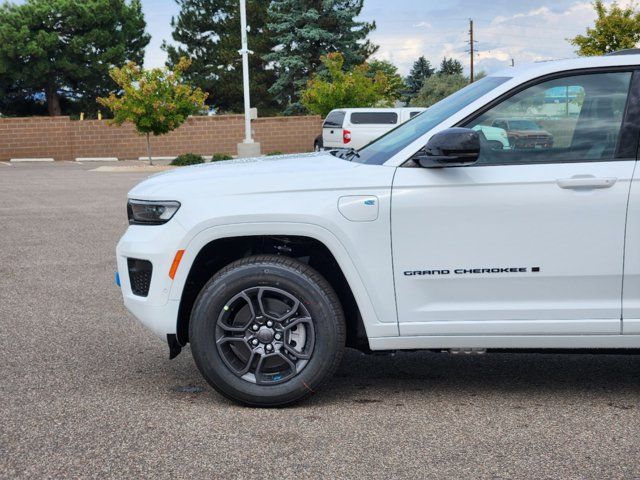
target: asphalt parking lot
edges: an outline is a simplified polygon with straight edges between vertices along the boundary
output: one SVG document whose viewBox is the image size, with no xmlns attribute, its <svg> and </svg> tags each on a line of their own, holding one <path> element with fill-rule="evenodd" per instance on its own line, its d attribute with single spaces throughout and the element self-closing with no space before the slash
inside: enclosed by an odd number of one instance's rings
<svg viewBox="0 0 640 480">
<path fill-rule="evenodd" d="M 365 356 L 350 350 L 331 385 L 299 407 L 275 410 L 245 409 L 225 400 L 207 386 L 194 366 L 188 349 L 174 361 L 169 361 L 167 347 L 135 322 L 122 305 L 119 291 L 113 283 L 115 244 L 126 227 L 125 193 L 146 174 L 90 172 L 95 165 L 60 164 L 0 166 L 0 473 L 0 478 L 356 478 L 640 478 L 640 356 L 603 355 L 517 355 L 491 354 L 474 358 L 427 353 L 403 353 L 392 356 Z"/>
</svg>

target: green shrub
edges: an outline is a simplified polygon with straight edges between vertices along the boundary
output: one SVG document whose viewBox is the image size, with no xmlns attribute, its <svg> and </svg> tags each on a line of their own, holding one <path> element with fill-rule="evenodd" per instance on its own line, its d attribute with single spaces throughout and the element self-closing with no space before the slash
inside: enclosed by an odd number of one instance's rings
<svg viewBox="0 0 640 480">
<path fill-rule="evenodd" d="M 204 163 L 204 158 L 199 155 L 191 153 L 187 153 L 179 156 L 171 162 L 171 165 L 176 166 L 186 166 L 191 165 L 200 164 Z"/>
<path fill-rule="evenodd" d="M 212 156 L 212 162 L 223 161 L 227 160 L 231 160 L 234 158 L 230 155 L 226 154 L 217 153 Z"/>
<path fill-rule="evenodd" d="M 268 153 L 267 152 L 266 156 L 272 156 L 283 155 L 284 153 L 280 151 L 273 151 Z"/>
</svg>

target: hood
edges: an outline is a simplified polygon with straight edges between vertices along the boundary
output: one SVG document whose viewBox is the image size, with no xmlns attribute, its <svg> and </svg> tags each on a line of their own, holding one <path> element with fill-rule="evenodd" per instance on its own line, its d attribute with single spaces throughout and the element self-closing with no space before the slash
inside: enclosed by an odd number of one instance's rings
<svg viewBox="0 0 640 480">
<path fill-rule="evenodd" d="M 508 134 L 516 136 L 526 137 L 547 136 L 552 136 L 551 133 L 545 130 L 519 130 L 515 129 L 510 131 L 509 129 Z"/>
<path fill-rule="evenodd" d="M 147 199 L 180 199 L 184 194 L 193 195 L 201 192 L 212 195 L 278 192 L 315 189 L 337 188 L 350 176 L 345 173 L 363 166 L 336 157 L 326 152 L 309 154 L 287 155 L 230 160 L 178 168 L 152 176 L 132 189 L 129 194 L 130 198 Z"/>
</svg>

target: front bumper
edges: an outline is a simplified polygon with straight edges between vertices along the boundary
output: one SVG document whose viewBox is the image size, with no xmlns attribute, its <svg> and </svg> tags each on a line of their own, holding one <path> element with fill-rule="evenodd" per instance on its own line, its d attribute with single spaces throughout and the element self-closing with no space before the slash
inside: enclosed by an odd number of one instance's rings
<svg viewBox="0 0 640 480">
<path fill-rule="evenodd" d="M 170 291 L 173 283 L 169 274 L 174 257 L 186 235 L 184 228 L 174 219 L 166 224 L 158 226 L 130 226 L 118 244 L 116 252 L 118 269 L 124 303 L 127 309 L 144 325 L 165 341 L 169 335 L 176 334 L 179 300 L 170 300 Z M 153 268 L 148 294 L 144 297 L 134 294 L 132 290 L 127 262 L 129 258 L 151 261 Z"/>
</svg>

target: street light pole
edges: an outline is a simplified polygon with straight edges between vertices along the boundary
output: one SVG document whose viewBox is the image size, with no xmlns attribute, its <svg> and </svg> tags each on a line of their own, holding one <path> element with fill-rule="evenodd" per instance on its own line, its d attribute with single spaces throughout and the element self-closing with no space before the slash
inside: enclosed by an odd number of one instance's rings
<svg viewBox="0 0 640 480">
<path fill-rule="evenodd" d="M 251 124 L 250 84 L 249 77 L 249 54 L 251 53 L 248 47 L 248 35 L 246 5 L 246 0 L 240 0 L 241 40 L 241 49 L 239 52 L 242 57 L 243 81 L 245 120 L 245 137 L 242 144 L 238 144 L 238 154 L 241 158 L 260 154 L 260 144 L 255 142 L 252 137 Z"/>
</svg>

